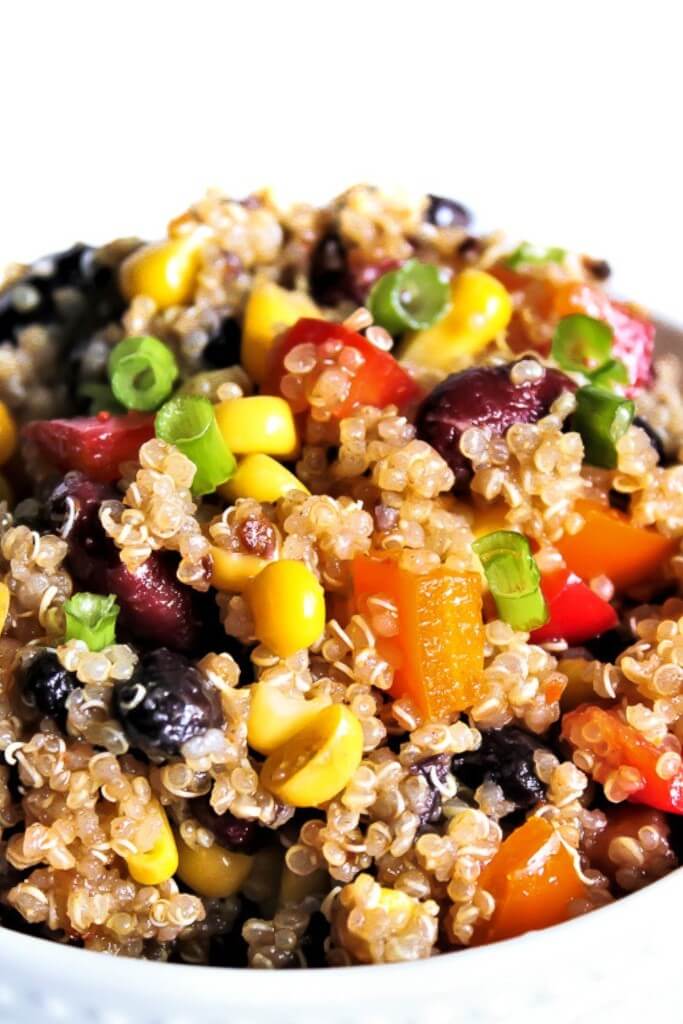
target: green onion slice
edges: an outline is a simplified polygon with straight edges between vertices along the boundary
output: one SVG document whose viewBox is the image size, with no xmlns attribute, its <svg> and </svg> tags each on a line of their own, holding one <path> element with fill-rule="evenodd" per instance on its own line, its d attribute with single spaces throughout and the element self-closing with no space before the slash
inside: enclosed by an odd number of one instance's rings
<svg viewBox="0 0 683 1024">
<path fill-rule="evenodd" d="M 208 399 L 199 396 L 177 395 L 160 408 L 155 418 L 155 431 L 158 438 L 174 445 L 194 463 L 197 471 L 192 486 L 193 495 L 198 496 L 215 491 L 216 487 L 230 479 L 236 468 L 236 460 L 224 440 L 215 418 L 214 407 Z"/>
<path fill-rule="evenodd" d="M 565 370 L 589 374 L 602 368 L 611 357 L 612 341 L 612 330 L 606 323 L 583 314 L 572 314 L 561 319 L 557 325 L 552 342 L 552 355 L 559 367 Z"/>
<path fill-rule="evenodd" d="M 80 591 L 63 604 L 66 620 L 66 640 L 76 639 L 84 641 L 91 651 L 99 651 L 115 642 L 116 620 L 120 610 L 114 595 L 105 596 Z"/>
<path fill-rule="evenodd" d="M 576 409 L 571 420 L 572 429 L 580 434 L 584 443 L 585 460 L 588 464 L 609 469 L 615 468 L 617 464 L 617 442 L 625 434 L 632 422 L 635 414 L 635 407 L 633 401 L 616 395 L 605 388 L 589 385 L 576 390 Z"/>
<path fill-rule="evenodd" d="M 547 621 L 549 616 L 547 606 L 540 585 L 540 572 L 532 555 L 528 539 L 521 534 L 511 531 L 495 531 L 480 538 L 472 545 L 481 562 L 500 617 L 516 630 L 529 631 L 539 627 Z"/>
<path fill-rule="evenodd" d="M 159 340 L 150 336 L 126 338 L 114 347 L 109 357 L 108 368 L 112 390 L 117 400 L 128 409 L 143 411 L 151 411 L 159 407 L 171 393 L 178 374 L 178 367 L 172 351 Z"/>
<path fill-rule="evenodd" d="M 511 269 L 517 269 L 522 266 L 533 265 L 541 265 L 549 263 L 561 264 L 566 257 L 567 251 L 558 247 L 539 247 L 525 240 L 504 260 L 506 266 Z"/>
<path fill-rule="evenodd" d="M 614 390 L 628 386 L 630 381 L 627 367 L 620 359 L 609 359 L 602 367 L 590 374 L 591 383 L 597 386 L 606 388 L 610 390 Z"/>
<path fill-rule="evenodd" d="M 79 386 L 77 392 L 78 396 L 90 400 L 89 414 L 94 415 L 103 411 L 120 414 L 126 410 L 115 398 L 109 385 L 100 381 L 86 381 Z"/>
<path fill-rule="evenodd" d="M 449 306 L 450 289 L 448 280 L 442 269 L 430 264 L 410 259 L 402 267 L 384 274 L 373 287 L 368 298 L 368 306 L 376 323 L 383 327 L 392 335 L 398 335 L 407 330 L 417 330 L 430 327 L 445 314 Z"/>
</svg>

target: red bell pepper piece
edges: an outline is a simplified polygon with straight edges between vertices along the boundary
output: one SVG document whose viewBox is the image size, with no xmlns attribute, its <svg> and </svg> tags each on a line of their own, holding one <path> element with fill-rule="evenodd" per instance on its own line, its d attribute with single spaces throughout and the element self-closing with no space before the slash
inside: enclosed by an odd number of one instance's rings
<svg viewBox="0 0 683 1024">
<path fill-rule="evenodd" d="M 364 361 L 353 378 L 349 395 L 334 411 L 335 417 L 340 419 L 349 415 L 354 407 L 361 405 L 371 405 L 382 408 L 392 403 L 401 408 L 422 395 L 422 388 L 400 365 L 392 355 L 376 347 L 359 334 L 348 329 L 342 325 L 315 318 L 302 318 L 284 334 L 275 351 L 264 392 L 274 394 L 280 394 L 280 382 L 287 372 L 284 367 L 284 358 L 296 345 L 311 344 L 318 347 L 329 341 L 337 342 L 354 349 L 362 355 Z"/>
<path fill-rule="evenodd" d="M 549 611 L 549 622 L 530 633 L 532 642 L 537 643 L 563 639 L 571 646 L 578 645 L 616 626 L 619 618 L 612 606 L 597 595 L 574 573 L 565 568 L 542 577 L 541 586 Z"/>
<path fill-rule="evenodd" d="M 605 783 L 612 772 L 625 765 L 640 772 L 643 784 L 637 791 L 631 793 L 628 798 L 631 802 L 642 804 L 670 813 L 683 814 L 683 768 L 670 779 L 662 779 L 657 772 L 657 763 L 666 750 L 651 743 L 638 731 L 621 718 L 618 711 L 585 704 L 564 715 L 562 726 L 562 738 L 576 748 L 588 750 L 594 754 L 595 759 L 591 774 L 599 783 Z"/>
<path fill-rule="evenodd" d="M 154 415 L 131 412 L 122 416 L 113 416 L 107 413 L 101 413 L 96 416 L 38 421 L 29 424 L 24 430 L 24 436 L 36 444 L 46 459 L 64 471 L 79 470 L 91 479 L 102 482 L 112 482 L 120 477 L 119 467 L 122 463 L 136 459 L 140 446 L 154 436 Z"/>
</svg>

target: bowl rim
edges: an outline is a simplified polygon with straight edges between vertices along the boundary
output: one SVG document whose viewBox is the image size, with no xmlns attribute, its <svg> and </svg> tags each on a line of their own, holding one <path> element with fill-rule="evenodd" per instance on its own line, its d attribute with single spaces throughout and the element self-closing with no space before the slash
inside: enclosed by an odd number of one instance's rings
<svg viewBox="0 0 683 1024">
<path fill-rule="evenodd" d="M 609 936 L 610 944 L 631 942 L 631 931 L 619 927 L 619 917 L 646 910 L 648 903 L 670 906 L 683 882 L 683 866 L 648 886 L 572 920 L 491 944 L 444 953 L 425 959 L 399 963 L 306 968 L 304 976 L 300 970 L 255 971 L 246 967 L 228 967 L 162 962 L 117 956 L 31 936 L 0 927 L 0 962 L 7 972 L 15 962 L 18 970 L 25 971 L 27 962 L 47 968 L 46 977 L 63 976 L 71 979 L 87 971 L 102 980 L 107 990 L 149 997 L 151 984 L 165 979 L 165 996 L 174 991 L 190 992 L 203 1005 L 228 1000 L 248 1006 L 264 1006 L 264 1002 L 305 1003 L 329 1003 L 334 982 L 342 970 L 356 1001 L 364 992 L 376 999 L 380 985 L 391 989 L 392 999 L 415 998 L 417 984 L 439 995 L 459 984 L 460 964 L 469 981 L 473 977 L 492 978 L 491 964 L 504 958 L 508 969 L 537 957 L 541 946 L 583 959 L 589 951 L 587 937 L 594 944 Z"/>
</svg>

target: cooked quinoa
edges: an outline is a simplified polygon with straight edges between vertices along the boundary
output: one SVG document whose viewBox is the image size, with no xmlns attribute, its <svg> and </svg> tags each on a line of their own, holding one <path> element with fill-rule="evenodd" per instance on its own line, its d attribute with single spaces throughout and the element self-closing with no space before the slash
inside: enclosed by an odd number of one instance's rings
<svg viewBox="0 0 683 1024">
<path fill-rule="evenodd" d="M 640 308 L 608 297 L 605 261 L 475 233 L 462 204 L 432 195 L 411 199 L 356 185 L 325 207 L 280 207 L 267 190 L 238 201 L 213 192 L 171 221 L 161 243 L 124 239 L 99 248 L 83 245 L 9 270 L 0 293 L 0 747 L 0 922 L 37 936 L 125 956 L 270 969 L 406 961 L 479 945 L 565 921 L 651 883 L 677 867 L 683 809 L 683 403 L 676 357 L 653 358 L 654 327 Z"/>
</svg>

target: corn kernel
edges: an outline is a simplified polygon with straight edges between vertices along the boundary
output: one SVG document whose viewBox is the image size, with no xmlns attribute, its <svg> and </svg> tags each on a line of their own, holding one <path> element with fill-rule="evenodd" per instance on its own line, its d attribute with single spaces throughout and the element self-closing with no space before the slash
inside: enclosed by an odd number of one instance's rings
<svg viewBox="0 0 683 1024">
<path fill-rule="evenodd" d="M 161 830 L 153 846 L 149 851 L 132 854 L 126 858 L 131 877 L 141 885 L 158 885 L 170 879 L 176 872 L 178 865 L 178 849 L 166 813 L 159 803 L 156 808 L 161 824 Z"/>
<path fill-rule="evenodd" d="M 312 898 L 320 901 L 329 890 L 330 886 L 330 878 L 326 871 L 319 869 L 307 875 L 297 875 L 285 864 L 282 874 L 278 899 L 279 907 L 296 906 L 302 904 L 306 899 Z"/>
<path fill-rule="evenodd" d="M 309 494 L 308 489 L 284 466 L 272 457 L 259 453 L 254 453 L 243 458 L 239 463 L 236 471 L 230 480 L 218 488 L 218 492 L 228 500 L 234 501 L 240 498 L 251 498 L 261 502 L 275 502 L 290 490 L 297 489 Z"/>
<path fill-rule="evenodd" d="M 187 304 L 192 300 L 196 277 L 199 268 L 202 233 L 195 233 L 146 245 L 136 250 L 123 261 L 120 270 L 120 287 L 125 297 L 129 300 L 138 295 L 144 295 L 153 299 L 159 309 L 165 309 L 171 306 Z"/>
<path fill-rule="evenodd" d="M 259 453 L 289 458 L 295 456 L 298 450 L 298 439 L 296 426 L 290 406 L 282 397 L 260 395 L 227 400 L 217 404 L 215 408 L 216 419 L 226 444 L 235 455 Z"/>
<path fill-rule="evenodd" d="M 256 576 L 244 591 L 253 617 L 256 637 L 280 657 L 285 658 L 315 642 L 322 634 L 325 624 L 325 600 L 323 588 L 310 570 L 301 562 L 290 560 L 282 560 L 271 563 Z"/>
<path fill-rule="evenodd" d="M 316 305 L 305 294 L 287 290 L 269 281 L 265 281 L 256 285 L 251 292 L 245 308 L 242 337 L 241 362 L 252 379 L 258 383 L 262 383 L 267 374 L 270 357 L 276 341 L 281 331 L 297 322 L 301 317 L 318 317 L 320 313 Z"/>
<path fill-rule="evenodd" d="M 363 733 L 359 720 L 345 705 L 336 704 L 321 711 L 311 723 L 268 757 L 262 769 L 261 783 L 284 803 L 297 807 L 315 807 L 333 798 L 346 785 L 362 761 Z"/>
<path fill-rule="evenodd" d="M 5 583 L 0 582 L 0 632 L 1 634 L 6 622 L 10 603 L 10 593 L 8 588 Z"/>
<path fill-rule="evenodd" d="M 177 873 L 180 879 L 196 893 L 202 897 L 223 899 L 232 895 L 240 890 L 252 870 L 253 858 L 245 854 L 229 851 L 216 842 L 208 848 L 194 849 L 179 839 L 179 863 Z"/>
<path fill-rule="evenodd" d="M 242 592 L 253 579 L 271 563 L 267 560 L 251 554 L 226 550 L 213 546 L 211 547 L 212 566 L 211 585 L 219 590 L 234 592 Z"/>
<path fill-rule="evenodd" d="M 249 745 L 260 753 L 268 755 L 286 742 L 310 723 L 331 702 L 329 697 L 323 695 L 307 700 L 302 693 L 295 696 L 284 692 L 280 686 L 267 681 L 261 681 L 252 685 L 247 732 Z"/>
<path fill-rule="evenodd" d="M 451 308 L 448 314 L 431 328 L 410 335 L 402 347 L 400 357 L 407 361 L 443 371 L 453 371 L 468 363 L 472 357 L 497 337 L 507 326 L 512 315 L 512 299 L 502 283 L 486 272 L 468 268 L 453 279 L 451 287 Z"/>
<path fill-rule="evenodd" d="M 12 414 L 4 402 L 0 401 L 0 465 L 4 465 L 11 457 L 16 449 L 18 437 L 17 427 L 14 418 Z"/>
</svg>

